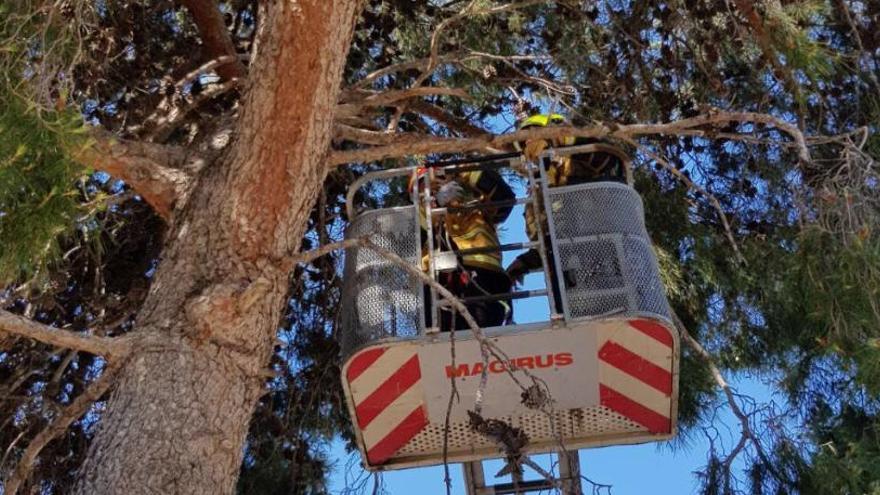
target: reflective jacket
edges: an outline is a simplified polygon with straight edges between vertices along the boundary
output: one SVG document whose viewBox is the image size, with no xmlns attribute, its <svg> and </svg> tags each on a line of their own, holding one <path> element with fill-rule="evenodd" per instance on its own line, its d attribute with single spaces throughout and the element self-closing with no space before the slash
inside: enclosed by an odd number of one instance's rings
<svg viewBox="0 0 880 495">
<path fill-rule="evenodd" d="M 435 247 L 442 246 L 444 250 L 451 250 L 455 251 L 486 248 L 485 252 L 458 255 L 459 264 L 465 267 L 487 269 L 503 273 L 500 245 L 495 225 L 505 221 L 512 209 L 511 205 L 502 207 L 494 206 L 448 211 L 443 220 L 434 225 Z M 464 187 L 469 196 L 462 201 L 462 205 L 512 200 L 515 196 L 511 188 L 495 170 L 485 170 L 460 173 L 455 179 Z M 427 226 L 423 209 L 421 209 L 421 218 L 423 229 Z M 423 259 L 423 269 L 428 267 L 427 254 Z"/>
</svg>

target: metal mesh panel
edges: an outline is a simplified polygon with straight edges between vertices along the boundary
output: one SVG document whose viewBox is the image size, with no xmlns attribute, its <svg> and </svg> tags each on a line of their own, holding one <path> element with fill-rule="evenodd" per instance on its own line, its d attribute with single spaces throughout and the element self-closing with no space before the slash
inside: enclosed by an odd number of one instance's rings
<svg viewBox="0 0 880 495">
<path fill-rule="evenodd" d="M 602 182 L 548 189 L 552 223 L 552 235 L 555 240 L 557 259 L 563 282 L 561 290 L 567 302 L 568 317 L 575 319 L 612 315 L 654 314 L 668 319 L 670 314 L 654 253 L 644 223 L 642 201 L 634 189 L 622 184 Z"/>
<path fill-rule="evenodd" d="M 388 337 L 413 337 L 421 334 L 423 313 L 422 288 L 420 281 L 370 249 L 354 248 L 346 251 L 340 330 L 340 341 L 344 355 L 348 354 L 364 344 Z M 358 216 L 346 229 L 346 238 L 355 238 L 368 235 L 373 243 L 395 253 L 415 265 L 419 264 L 421 247 L 416 222 L 416 211 L 414 205 L 398 208 L 368 211 Z"/>
<path fill-rule="evenodd" d="M 525 414 L 521 416 L 506 416 L 496 418 L 523 430 L 530 440 L 530 445 L 526 450 L 530 452 L 549 451 L 556 450 L 560 442 L 578 444 L 585 441 L 594 440 L 601 436 L 645 434 L 645 428 L 602 405 L 589 408 L 555 411 L 552 417 L 552 424 L 548 415 L 538 414 Z M 447 437 L 447 447 L 450 455 L 467 454 L 474 449 L 495 447 L 494 442 L 479 434 L 474 432 L 468 422 L 451 422 L 448 437 L 443 424 L 430 424 L 395 454 L 396 458 L 415 456 L 422 456 L 442 462 L 442 454 L 444 446 L 444 437 Z M 534 448 L 542 444 L 550 448 Z"/>
<path fill-rule="evenodd" d="M 581 184 L 549 189 L 549 193 L 555 233 L 557 239 L 567 239 L 585 236 L 608 234 L 628 234 L 647 238 L 642 203 L 638 193 L 630 187 L 623 184 L 607 182 Z"/>
</svg>

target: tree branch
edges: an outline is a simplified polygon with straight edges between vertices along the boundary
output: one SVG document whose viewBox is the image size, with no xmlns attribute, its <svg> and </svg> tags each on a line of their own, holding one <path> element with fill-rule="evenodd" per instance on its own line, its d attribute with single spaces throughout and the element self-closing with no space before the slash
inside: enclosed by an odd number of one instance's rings
<svg viewBox="0 0 880 495">
<path fill-rule="evenodd" d="M 144 198 L 163 219 L 169 220 L 176 204 L 180 204 L 188 192 L 193 177 L 185 170 L 201 167 L 201 158 L 187 153 L 181 148 L 143 142 L 122 140 L 105 131 L 96 130 L 92 133 L 95 140 L 93 144 L 75 153 L 74 158 L 85 166 L 104 171 L 126 182 Z"/>
<path fill-rule="evenodd" d="M 38 323 L 23 317 L 0 309 L 0 332 L 27 338 L 51 345 L 85 352 L 103 357 L 109 360 L 114 360 L 128 355 L 130 351 L 129 341 L 82 334 L 52 327 Z"/>
<path fill-rule="evenodd" d="M 356 150 L 335 151 L 330 154 L 328 163 L 332 165 L 360 162 L 366 162 L 417 154 L 444 153 L 460 153 L 478 151 L 494 148 L 503 149 L 515 142 L 531 139 L 546 139 L 570 136 L 592 138 L 606 137 L 622 139 L 653 135 L 691 135 L 711 137 L 714 127 L 731 123 L 751 123 L 772 126 L 789 135 L 795 143 L 800 161 L 804 165 L 811 160 L 804 136 L 797 127 L 770 115 L 751 112 L 727 112 L 714 111 L 700 116 L 661 124 L 599 125 L 584 127 L 559 126 L 555 127 L 531 128 L 507 134 L 497 135 L 488 133 L 468 138 L 450 138 L 401 133 L 395 142 L 386 145 Z"/>
<path fill-rule="evenodd" d="M 364 129 L 343 124 L 337 123 L 335 130 L 335 138 L 364 144 L 379 145 L 387 145 L 395 143 L 399 139 L 399 135 L 386 132 Z"/>
<path fill-rule="evenodd" d="M 683 341 L 696 352 L 709 368 L 714 381 L 724 394 L 731 411 L 740 423 L 742 437 L 748 439 L 754 446 L 759 458 L 765 466 L 780 482 L 790 485 L 790 481 L 777 470 L 753 430 L 748 416 L 742 409 L 737 401 L 734 393 L 711 355 L 689 332 L 678 316 L 673 311 L 672 315 L 674 323 Z M 742 440 L 735 449 L 742 450 Z"/>
<path fill-rule="evenodd" d="M 485 129 L 474 125 L 465 119 L 457 117 L 449 113 L 438 106 L 421 100 L 416 100 L 409 103 L 410 110 L 416 113 L 432 119 L 442 124 L 451 130 L 457 131 L 465 136 L 474 137 L 482 135 L 486 133 Z"/>
<path fill-rule="evenodd" d="M 380 78 L 387 75 L 408 70 L 416 69 L 425 66 L 429 59 L 427 58 L 404 61 L 403 62 L 387 66 L 373 71 L 353 85 L 354 89 L 363 88 Z M 436 58 L 436 65 L 456 61 L 465 56 L 464 52 L 460 53 L 452 53 L 442 56 Z"/>
<path fill-rule="evenodd" d="M 218 3 L 214 0 L 182 0 L 182 2 L 190 12 L 199 31 L 200 37 L 207 51 L 206 58 L 213 59 L 226 56 L 233 58 L 220 65 L 216 69 L 219 76 L 225 80 L 230 80 L 236 78 L 244 78 L 248 72 L 237 56 L 236 50 L 219 8 Z"/>
<path fill-rule="evenodd" d="M 106 369 L 100 378 L 96 381 L 80 395 L 67 407 L 44 429 L 31 441 L 10 476 L 3 483 L 5 495 L 15 495 L 21 484 L 25 482 L 38 455 L 47 444 L 66 431 L 73 422 L 87 412 L 89 408 L 107 392 L 112 385 L 121 365 L 115 364 Z"/>
<path fill-rule="evenodd" d="M 154 122 L 155 127 L 148 134 L 148 139 L 159 142 L 165 141 L 179 125 L 184 118 L 191 112 L 201 106 L 204 102 L 226 93 L 238 87 L 240 80 L 237 78 L 232 78 L 218 84 L 211 85 L 202 91 L 192 99 L 192 101 L 184 105 L 176 106 L 168 111 L 166 115 L 159 117 L 155 114 L 146 120 Z"/>
<path fill-rule="evenodd" d="M 522 61 L 549 60 L 553 58 L 549 55 L 511 55 L 507 56 L 473 51 L 460 51 L 437 56 L 435 60 L 435 64 L 434 69 L 442 65 L 456 63 L 461 63 L 472 60 L 485 59 L 508 62 Z M 364 88 L 378 79 L 387 75 L 423 67 L 428 63 L 429 59 L 428 57 L 420 59 L 410 60 L 387 66 L 373 71 L 350 87 L 354 89 Z"/>
<path fill-rule="evenodd" d="M 344 118 L 354 116 L 358 114 L 360 110 L 366 107 L 372 107 L 387 106 L 407 99 L 440 95 L 453 96 L 461 98 L 468 98 L 469 96 L 464 90 L 457 88 L 435 87 L 418 87 L 404 90 L 394 90 L 372 94 L 359 101 L 349 102 L 343 103 L 337 106 L 334 115 L 338 118 Z"/>
</svg>

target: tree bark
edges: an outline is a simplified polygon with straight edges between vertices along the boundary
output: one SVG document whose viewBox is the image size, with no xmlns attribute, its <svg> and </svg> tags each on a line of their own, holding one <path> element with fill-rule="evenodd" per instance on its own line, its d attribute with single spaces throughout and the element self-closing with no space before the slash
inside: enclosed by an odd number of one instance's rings
<svg viewBox="0 0 880 495">
<path fill-rule="evenodd" d="M 126 493 L 233 493 L 242 458 L 243 445 L 254 406 L 264 389 L 265 373 L 289 287 L 285 260 L 299 250 L 307 220 L 324 178 L 336 99 L 361 0 L 278 0 L 268 4 L 261 29 L 258 52 L 252 64 L 236 140 L 228 156 L 202 169 L 182 210 L 178 212 L 147 299 L 138 317 L 138 330 L 148 343 L 138 346 L 120 372 L 120 380 L 109 401 L 76 488 L 79 494 Z"/>
</svg>

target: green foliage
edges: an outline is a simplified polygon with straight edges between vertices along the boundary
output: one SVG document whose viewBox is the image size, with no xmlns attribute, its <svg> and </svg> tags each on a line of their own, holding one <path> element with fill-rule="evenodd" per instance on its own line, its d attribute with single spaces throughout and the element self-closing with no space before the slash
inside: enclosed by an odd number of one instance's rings
<svg viewBox="0 0 880 495">
<path fill-rule="evenodd" d="M 828 77 L 834 72 L 838 56 L 823 43 L 817 41 L 806 26 L 829 15 L 830 7 L 824 0 L 798 0 L 784 5 L 776 2 L 767 2 L 767 15 L 770 34 L 778 51 L 782 53 L 788 66 L 792 69 L 801 70 L 803 75 L 815 81 Z"/>
<path fill-rule="evenodd" d="M 0 108 L 0 216 L 0 284 L 4 285 L 40 274 L 45 275 L 45 266 L 61 255 L 59 241 L 61 235 L 70 232 L 86 209 L 74 184 L 83 174 L 82 168 L 70 159 L 70 155 L 89 145 L 81 117 L 74 112 L 40 112 L 13 95 L 0 93 L 3 104 Z"/>
<path fill-rule="evenodd" d="M 85 212 L 82 195 L 76 188 L 76 183 L 83 175 L 82 169 L 69 157 L 89 145 L 81 115 L 68 105 L 73 79 L 69 76 L 82 54 L 80 27 L 91 8 L 85 1 L 68 2 L 61 8 L 43 0 L 11 0 L 0 4 L 0 132 L 0 286 L 47 274 L 46 266 L 60 257 L 60 235 L 72 233 L 77 221 Z"/>
<path fill-rule="evenodd" d="M 801 482 L 803 492 L 819 495 L 845 494 L 858 495 L 880 495 L 880 423 L 876 414 L 872 414 L 857 406 L 848 405 L 838 414 L 832 414 L 826 409 L 818 412 L 813 418 L 817 425 L 813 429 L 818 449 L 812 459 L 812 469 L 808 470 Z"/>
<path fill-rule="evenodd" d="M 866 342 L 876 342 L 880 334 L 880 246 L 876 234 L 846 245 L 830 234 L 813 229 L 801 234 L 797 247 L 792 253 L 781 253 L 774 261 L 782 264 L 774 270 L 775 276 L 764 289 L 764 295 L 759 304 L 771 327 L 778 329 L 766 350 L 781 352 L 792 347 L 819 354 L 833 353 L 854 368 L 857 379 L 875 395 L 880 394 L 880 354 L 875 346 L 866 346 Z"/>
</svg>

